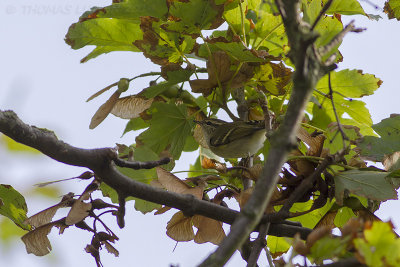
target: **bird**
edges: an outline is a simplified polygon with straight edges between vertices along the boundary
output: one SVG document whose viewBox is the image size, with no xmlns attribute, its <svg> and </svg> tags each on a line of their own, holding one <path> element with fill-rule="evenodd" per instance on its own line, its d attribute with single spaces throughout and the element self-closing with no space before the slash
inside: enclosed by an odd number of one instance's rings
<svg viewBox="0 0 400 267">
<path fill-rule="evenodd" d="M 266 132 L 264 124 L 264 121 L 241 121 L 227 122 L 219 119 L 211 118 L 207 118 L 200 121 L 193 121 L 201 127 L 203 134 L 203 136 L 210 150 L 219 157 L 226 158 L 245 158 L 254 155 L 258 150 L 262 148 L 266 139 Z"/>
</svg>

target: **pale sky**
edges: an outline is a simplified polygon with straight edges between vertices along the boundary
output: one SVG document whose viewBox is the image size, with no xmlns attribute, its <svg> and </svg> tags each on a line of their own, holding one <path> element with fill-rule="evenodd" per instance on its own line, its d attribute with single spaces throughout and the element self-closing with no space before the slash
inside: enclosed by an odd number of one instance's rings
<svg viewBox="0 0 400 267">
<path fill-rule="evenodd" d="M 84 64 L 78 62 L 93 48 L 86 48 L 75 51 L 65 44 L 64 37 L 70 25 L 77 21 L 78 17 L 91 6 L 107 6 L 111 1 L 96 1 L 60 0 L 56 1 L 44 0 L 31 1 L 27 0 L 16 1 L 2 0 L 0 4 L 1 67 L 0 92 L 0 109 L 13 109 L 26 123 L 54 130 L 59 138 L 72 145 L 85 148 L 108 147 L 119 143 L 132 144 L 135 136 L 131 133 L 119 138 L 127 122 L 110 115 L 96 130 L 89 130 L 88 126 L 91 118 L 99 106 L 104 103 L 111 93 L 106 94 L 89 103 L 84 102 L 88 96 L 122 77 L 132 77 L 147 71 L 159 71 L 158 67 L 152 64 L 139 53 L 123 52 L 106 54 Z M 340 68 L 361 69 L 366 73 L 374 74 L 384 81 L 374 96 L 365 99 L 375 124 L 392 113 L 400 113 L 398 105 L 398 63 L 400 59 L 398 48 L 400 41 L 400 22 L 384 19 L 378 22 L 368 20 L 360 16 L 354 16 L 357 27 L 369 29 L 361 34 L 350 33 L 346 38 L 341 50 L 345 61 L 340 64 Z M 116 258 L 105 251 L 101 252 L 104 266 L 167 266 L 178 263 L 182 266 L 195 266 L 216 247 L 208 244 L 179 243 L 174 252 L 175 242 L 165 235 L 165 227 L 173 212 L 157 217 L 151 214 L 143 215 L 133 209 L 133 201 L 128 206 L 128 214 L 125 229 L 120 230 L 112 219 L 108 224 L 121 239 L 114 245 L 120 252 L 120 257 Z M 54 229 L 49 236 L 53 249 L 51 255 L 40 258 L 32 255 L 27 255 L 22 241 L 15 242 L 14 247 L 9 251 L 0 244 L 0 265 L 25 266 L 95 266 L 92 257 L 84 251 L 84 247 L 90 242 L 91 236 L 83 231 L 70 228 L 60 237 Z M 29 190 L 34 183 L 72 177 L 80 174 L 84 169 L 64 165 L 44 157 L 33 157 L 28 155 L 8 154 L 0 145 L 0 183 L 11 184 L 18 190 L 22 192 Z M 399 210 L 399 202 L 391 201 L 384 204 L 377 214 L 384 220 L 392 219 L 396 227 L 400 227 L 400 219 L 393 210 Z M 56 203 L 27 198 L 30 215 Z M 66 182 L 61 186 L 63 194 L 72 191 L 78 193 L 84 189 L 86 182 Z M 148 80 L 138 80 L 130 86 L 129 94 L 135 94 L 148 85 Z M 237 254 L 227 266 L 244 266 L 243 262 Z M 367 6 L 367 13 L 380 13 Z M 188 169 L 187 165 L 181 164 L 176 170 Z M 384 1 L 375 1 L 381 8 Z"/>
</svg>

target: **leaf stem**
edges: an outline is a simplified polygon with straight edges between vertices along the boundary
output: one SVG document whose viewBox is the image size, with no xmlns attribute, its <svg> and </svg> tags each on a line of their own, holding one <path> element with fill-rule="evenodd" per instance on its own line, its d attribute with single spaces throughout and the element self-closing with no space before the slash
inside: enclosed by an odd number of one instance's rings
<svg viewBox="0 0 400 267">
<path fill-rule="evenodd" d="M 244 21 L 245 17 L 244 11 L 242 5 L 242 1 L 239 1 L 239 5 L 241 18 L 241 24 L 243 39 L 243 41 L 246 47 L 247 47 L 247 42 L 246 38 L 245 25 Z"/>
</svg>

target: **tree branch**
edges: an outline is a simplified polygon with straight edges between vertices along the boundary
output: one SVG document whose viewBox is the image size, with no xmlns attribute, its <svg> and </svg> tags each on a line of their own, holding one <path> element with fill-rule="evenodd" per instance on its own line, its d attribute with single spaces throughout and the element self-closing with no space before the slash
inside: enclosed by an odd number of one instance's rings
<svg viewBox="0 0 400 267">
<path fill-rule="evenodd" d="M 285 116 L 284 120 L 278 129 L 271 137 L 270 141 L 271 147 L 261 175 L 257 181 L 253 193 L 232 226 L 229 234 L 223 241 L 213 254 L 210 255 L 200 266 L 206 267 L 213 266 L 223 266 L 233 254 L 237 248 L 243 244 L 248 236 L 258 224 L 271 198 L 279 178 L 279 174 L 289 152 L 295 145 L 295 137 L 304 113 L 305 108 L 316 84 L 321 77 L 334 67 L 332 66 L 327 67 L 323 64 L 313 44 L 318 36 L 317 32 L 312 32 L 305 24 L 302 20 L 300 14 L 300 0 L 276 0 L 276 4 L 281 15 L 286 31 L 290 45 L 291 50 L 289 55 L 292 61 L 295 65 L 295 71 L 293 75 L 293 89 Z"/>
<path fill-rule="evenodd" d="M 135 181 L 119 172 L 113 161 L 118 161 L 116 151 L 110 148 L 92 149 L 83 149 L 74 147 L 58 139 L 54 133 L 48 130 L 30 126 L 21 121 L 13 111 L 0 111 L 0 131 L 9 137 L 18 142 L 36 149 L 48 156 L 60 162 L 70 165 L 90 168 L 99 179 L 117 191 L 120 196 L 126 197 L 130 196 L 175 208 L 186 212 L 190 212 L 208 217 L 228 224 L 232 224 L 238 215 L 237 211 L 206 201 L 197 199 L 191 195 L 178 194 L 150 186 L 146 184 Z M 278 236 L 293 237 L 297 232 L 301 232 L 301 236 L 304 240 L 312 230 L 307 228 L 285 222 L 280 223 L 272 223 L 270 228 L 268 234 Z"/>
</svg>

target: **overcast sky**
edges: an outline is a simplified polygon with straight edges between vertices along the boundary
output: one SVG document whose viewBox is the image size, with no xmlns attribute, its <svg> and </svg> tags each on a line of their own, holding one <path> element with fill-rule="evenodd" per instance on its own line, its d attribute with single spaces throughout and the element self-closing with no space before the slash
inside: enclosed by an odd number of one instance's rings
<svg viewBox="0 0 400 267">
<path fill-rule="evenodd" d="M 117 143 L 124 143 L 128 145 L 134 142 L 134 135 L 130 133 L 120 138 L 126 122 L 110 115 L 96 130 L 88 130 L 89 122 L 95 111 L 110 96 L 110 92 L 89 103 L 84 102 L 91 94 L 123 77 L 132 77 L 147 71 L 160 70 L 139 54 L 124 52 L 107 54 L 83 64 L 78 63 L 93 48 L 86 48 L 75 51 L 65 44 L 64 37 L 69 27 L 85 10 L 94 5 L 101 6 L 108 5 L 110 1 L 92 1 L 62 0 L 54 1 L 46 0 L 30 1 L 0 0 L 0 38 L 1 42 L 0 57 L 0 110 L 13 109 L 26 123 L 54 130 L 59 138 L 75 146 L 89 148 L 113 146 Z M 382 79 L 383 83 L 374 96 L 369 97 L 365 100 L 375 123 L 393 113 L 399 113 L 398 63 L 400 59 L 398 48 L 400 41 L 400 24 L 396 21 L 381 20 L 377 22 L 355 15 L 356 26 L 369 29 L 361 34 L 350 33 L 346 38 L 341 50 L 345 61 L 340 64 L 340 68 L 361 69 L 366 73 L 371 73 Z M 115 258 L 104 251 L 102 257 L 105 266 L 128 266 L 135 262 L 137 266 L 167 266 L 172 263 L 179 263 L 183 266 L 194 266 L 214 248 L 213 244 L 195 245 L 191 243 L 180 243 L 173 253 L 175 242 L 165 235 L 165 225 L 174 212 L 157 217 L 150 214 L 145 216 L 133 210 L 130 204 L 126 223 L 127 227 L 120 232 L 113 220 L 108 223 L 121 239 L 115 246 L 120 252 L 120 258 Z M 85 266 L 93 260 L 83 249 L 90 240 L 90 235 L 74 229 L 67 229 L 61 237 L 54 229 L 50 235 L 53 251 L 52 255 L 40 258 L 25 253 L 25 248 L 22 242 L 16 242 L 11 253 L 0 246 L 0 264 L 10 264 L 16 266 Z M 0 183 L 11 184 L 18 190 L 22 192 L 30 189 L 34 183 L 70 177 L 78 175 L 83 169 L 66 166 L 43 157 L 37 157 L 15 154 L 7 154 L 0 145 Z M 391 210 L 399 210 L 399 203 L 392 201 L 384 204 L 378 214 L 384 221 L 391 218 L 396 226 L 400 228 L 400 218 Z M 30 215 L 54 203 L 28 199 L 28 203 Z M 64 184 L 62 194 L 72 191 L 78 193 L 84 189 L 85 183 L 68 182 Z M 130 87 L 129 94 L 133 94 L 147 86 L 147 80 L 138 80 Z M 228 266 L 243 266 L 240 256 L 236 255 Z M 381 13 L 367 5 L 367 13 Z M 376 1 L 376 4 L 382 7 L 384 1 Z"/>
</svg>

